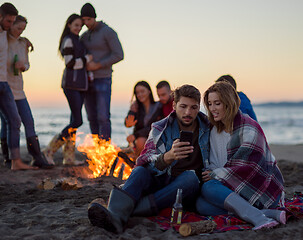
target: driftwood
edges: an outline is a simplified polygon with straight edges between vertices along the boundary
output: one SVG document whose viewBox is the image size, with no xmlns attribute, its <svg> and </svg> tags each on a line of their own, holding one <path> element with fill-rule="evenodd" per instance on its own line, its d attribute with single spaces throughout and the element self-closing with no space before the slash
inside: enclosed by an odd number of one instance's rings
<svg viewBox="0 0 303 240">
<path fill-rule="evenodd" d="M 55 187 L 62 186 L 60 187 L 64 190 L 75 190 L 83 187 L 82 183 L 80 182 L 75 178 L 69 177 L 70 178 L 53 179 L 47 178 L 43 180 L 42 181 L 38 186 L 39 189 L 48 190 L 54 189 Z"/>
<path fill-rule="evenodd" d="M 183 236 L 197 235 L 203 233 L 210 233 L 214 231 L 216 229 L 217 225 L 215 222 L 208 220 L 204 220 L 206 221 L 201 221 L 197 222 L 187 223 L 181 224 L 180 228 L 179 229 L 179 233 Z"/>
</svg>

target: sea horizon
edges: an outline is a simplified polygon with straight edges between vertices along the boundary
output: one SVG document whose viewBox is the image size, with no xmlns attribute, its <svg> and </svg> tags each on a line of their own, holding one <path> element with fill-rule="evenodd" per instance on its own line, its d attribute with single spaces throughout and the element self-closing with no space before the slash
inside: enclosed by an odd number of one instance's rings
<svg viewBox="0 0 303 240">
<path fill-rule="evenodd" d="M 280 144 L 284 145 L 303 144 L 303 101 L 295 102 L 268 102 L 253 104 L 254 109 L 257 115 L 258 121 L 262 128 L 269 144 Z M 63 104 L 62 105 L 45 107 L 40 106 L 32 106 L 32 111 L 35 121 L 36 132 L 39 138 L 41 146 L 46 146 L 53 136 L 58 133 L 69 123 L 70 111 L 67 105 Z M 131 134 L 134 128 L 126 128 L 124 125 L 124 119 L 126 116 L 129 109 L 129 103 L 124 104 L 111 104 L 111 111 L 112 135 L 112 143 L 120 147 L 126 147 L 128 144 L 126 140 L 127 135 Z M 83 118 L 83 125 L 78 129 L 77 134 L 78 140 L 77 145 L 83 141 L 86 135 L 90 133 L 89 125 L 87 119 L 85 110 L 83 106 L 82 112 Z M 22 125 L 21 130 L 20 146 L 25 146 L 26 142 L 24 134 L 24 129 Z M 205 113 L 203 106 L 201 106 L 201 111 Z"/>
</svg>

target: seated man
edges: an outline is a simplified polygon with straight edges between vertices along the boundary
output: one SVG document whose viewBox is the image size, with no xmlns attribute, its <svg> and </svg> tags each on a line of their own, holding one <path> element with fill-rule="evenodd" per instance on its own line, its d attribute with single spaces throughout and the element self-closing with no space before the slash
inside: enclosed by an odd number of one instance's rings
<svg viewBox="0 0 303 240">
<path fill-rule="evenodd" d="M 236 90 L 241 101 L 239 110 L 240 109 L 242 113 L 247 114 L 254 120 L 257 121 L 257 118 L 249 98 L 242 92 L 237 91 L 237 86 L 236 82 L 232 76 L 228 75 L 223 75 L 216 80 L 216 82 L 225 81 L 229 82 L 235 89 Z"/>
<path fill-rule="evenodd" d="M 162 111 L 163 117 L 167 117 L 173 110 L 173 105 L 172 107 L 173 101 L 173 97 L 172 99 L 171 92 L 172 94 L 171 88 L 168 82 L 164 80 L 161 80 L 156 86 L 157 90 L 157 94 L 159 98 L 159 100 L 162 104 Z"/>
<path fill-rule="evenodd" d="M 156 215 L 160 210 L 173 206 L 178 188 L 183 190 L 182 198 L 186 204 L 190 199 L 193 205 L 199 190 L 199 185 L 203 169 L 208 167 L 209 151 L 209 123 L 206 116 L 200 110 L 200 102 L 201 96 L 199 90 L 190 85 L 184 85 L 174 91 L 173 112 L 166 118 L 152 124 L 152 128 L 144 149 L 137 160 L 137 165 L 132 172 L 130 176 L 121 189 L 116 187 L 111 192 L 107 208 L 96 202 L 92 203 L 88 210 L 88 216 L 92 224 L 105 229 L 109 231 L 118 233 L 122 232 L 127 223 L 130 216 L 149 216 Z M 180 142 L 180 130 L 193 132 L 192 145 L 188 142 Z"/>
</svg>

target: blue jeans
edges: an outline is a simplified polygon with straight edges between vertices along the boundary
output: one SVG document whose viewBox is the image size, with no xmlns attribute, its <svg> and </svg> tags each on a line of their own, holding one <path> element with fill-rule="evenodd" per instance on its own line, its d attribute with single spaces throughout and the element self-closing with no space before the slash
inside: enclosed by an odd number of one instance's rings
<svg viewBox="0 0 303 240">
<path fill-rule="evenodd" d="M 220 181 L 216 180 L 210 180 L 202 185 L 201 191 L 201 195 L 199 197 L 196 202 L 196 208 L 198 212 L 200 215 L 211 216 L 225 214 L 229 213 L 224 208 L 224 203 L 227 196 L 234 192 L 233 191 L 227 187 L 223 185 Z M 276 200 L 270 207 L 271 208 L 272 208 L 276 207 L 279 202 L 281 196 L 279 196 Z"/>
<path fill-rule="evenodd" d="M 109 140 L 111 136 L 111 130 L 110 111 L 111 91 L 111 87 L 112 81 L 111 76 L 107 78 L 97 78 L 92 82 L 91 82 L 88 90 L 85 94 L 85 106 L 90 127 L 92 134 L 98 134 L 101 139 Z"/>
<path fill-rule="evenodd" d="M 9 86 L 7 82 L 0 82 L 0 108 L 1 116 L 3 117 L 2 122 L 4 121 L 8 130 L 7 133 L 7 139 L 8 145 L 10 152 L 10 159 L 20 159 L 20 131 L 21 121 L 13 95 Z"/>
<path fill-rule="evenodd" d="M 149 195 L 149 199 L 153 199 L 153 203 L 159 211 L 160 210 L 168 207 L 172 207 L 176 199 L 176 194 L 178 188 L 182 189 L 182 196 L 183 200 L 190 199 L 194 202 L 199 190 L 199 181 L 194 171 L 185 171 L 177 177 L 172 177 L 166 174 L 159 176 L 155 176 L 147 166 L 147 168 L 140 166 L 134 169 L 122 188 L 123 190 L 127 192 L 137 201 L 141 198 L 145 196 Z"/>
<path fill-rule="evenodd" d="M 34 121 L 30 107 L 26 98 L 25 99 L 17 100 L 15 100 L 15 102 L 17 106 L 18 112 L 25 129 L 25 134 L 27 138 L 34 136 L 36 136 L 35 128 L 34 125 Z M 7 128 L 5 123 L 4 122 L 2 116 L 1 118 L 2 122 L 1 127 L 1 138 L 6 138 L 7 136 Z"/>
<path fill-rule="evenodd" d="M 76 129 L 81 126 L 83 122 L 82 115 L 82 108 L 84 101 L 84 94 L 86 94 L 82 91 L 73 90 L 69 89 L 63 89 L 65 95 L 68 101 L 69 106 L 71 111 L 70 119 L 70 123 L 63 129 L 60 135 L 61 139 L 65 138 L 67 139 L 76 133 Z"/>
<path fill-rule="evenodd" d="M 196 202 L 196 207 L 197 211 L 200 215 L 211 216 L 225 214 L 227 214 L 227 210 L 224 209 L 224 202 L 227 196 L 233 192 L 232 190 L 225 186 L 220 182 L 217 180 L 209 180 L 202 185 L 201 190 L 201 194 L 198 198 Z"/>
</svg>

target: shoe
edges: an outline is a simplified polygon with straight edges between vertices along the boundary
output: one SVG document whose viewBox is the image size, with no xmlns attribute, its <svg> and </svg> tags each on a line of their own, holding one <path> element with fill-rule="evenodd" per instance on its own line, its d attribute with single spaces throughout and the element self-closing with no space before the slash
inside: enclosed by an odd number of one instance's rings
<svg viewBox="0 0 303 240">
<path fill-rule="evenodd" d="M 55 135 L 51 141 L 43 151 L 42 151 L 48 163 L 52 165 L 55 165 L 55 163 L 53 159 L 53 154 L 58 151 L 58 149 L 66 142 L 60 138 L 58 134 L 56 135 Z"/>
<path fill-rule="evenodd" d="M 279 224 L 278 222 L 271 218 L 266 217 L 262 212 L 262 211 L 254 207 L 247 201 L 239 195 L 233 192 L 234 193 L 229 194 L 225 200 L 224 203 L 224 208 L 229 211 L 234 213 L 238 216 L 243 220 L 248 222 L 254 225 L 253 231 L 254 230 L 258 230 L 264 228 L 270 228 L 275 226 Z"/>
<path fill-rule="evenodd" d="M 32 166 L 36 166 L 40 168 L 47 168 L 45 169 L 53 168 L 54 166 L 54 164 L 49 164 L 45 157 L 42 153 L 40 149 L 40 145 L 37 136 L 27 137 L 27 147 L 28 151 L 32 156 L 33 158 L 31 164 Z"/>
<path fill-rule="evenodd" d="M 135 204 L 134 199 L 126 192 L 119 188 L 115 187 L 111 192 L 107 208 L 100 204 L 96 202 L 94 202 L 89 206 L 88 211 L 88 217 L 92 225 L 97 226 L 111 232 L 118 233 L 122 233 L 133 211 Z"/>
</svg>

